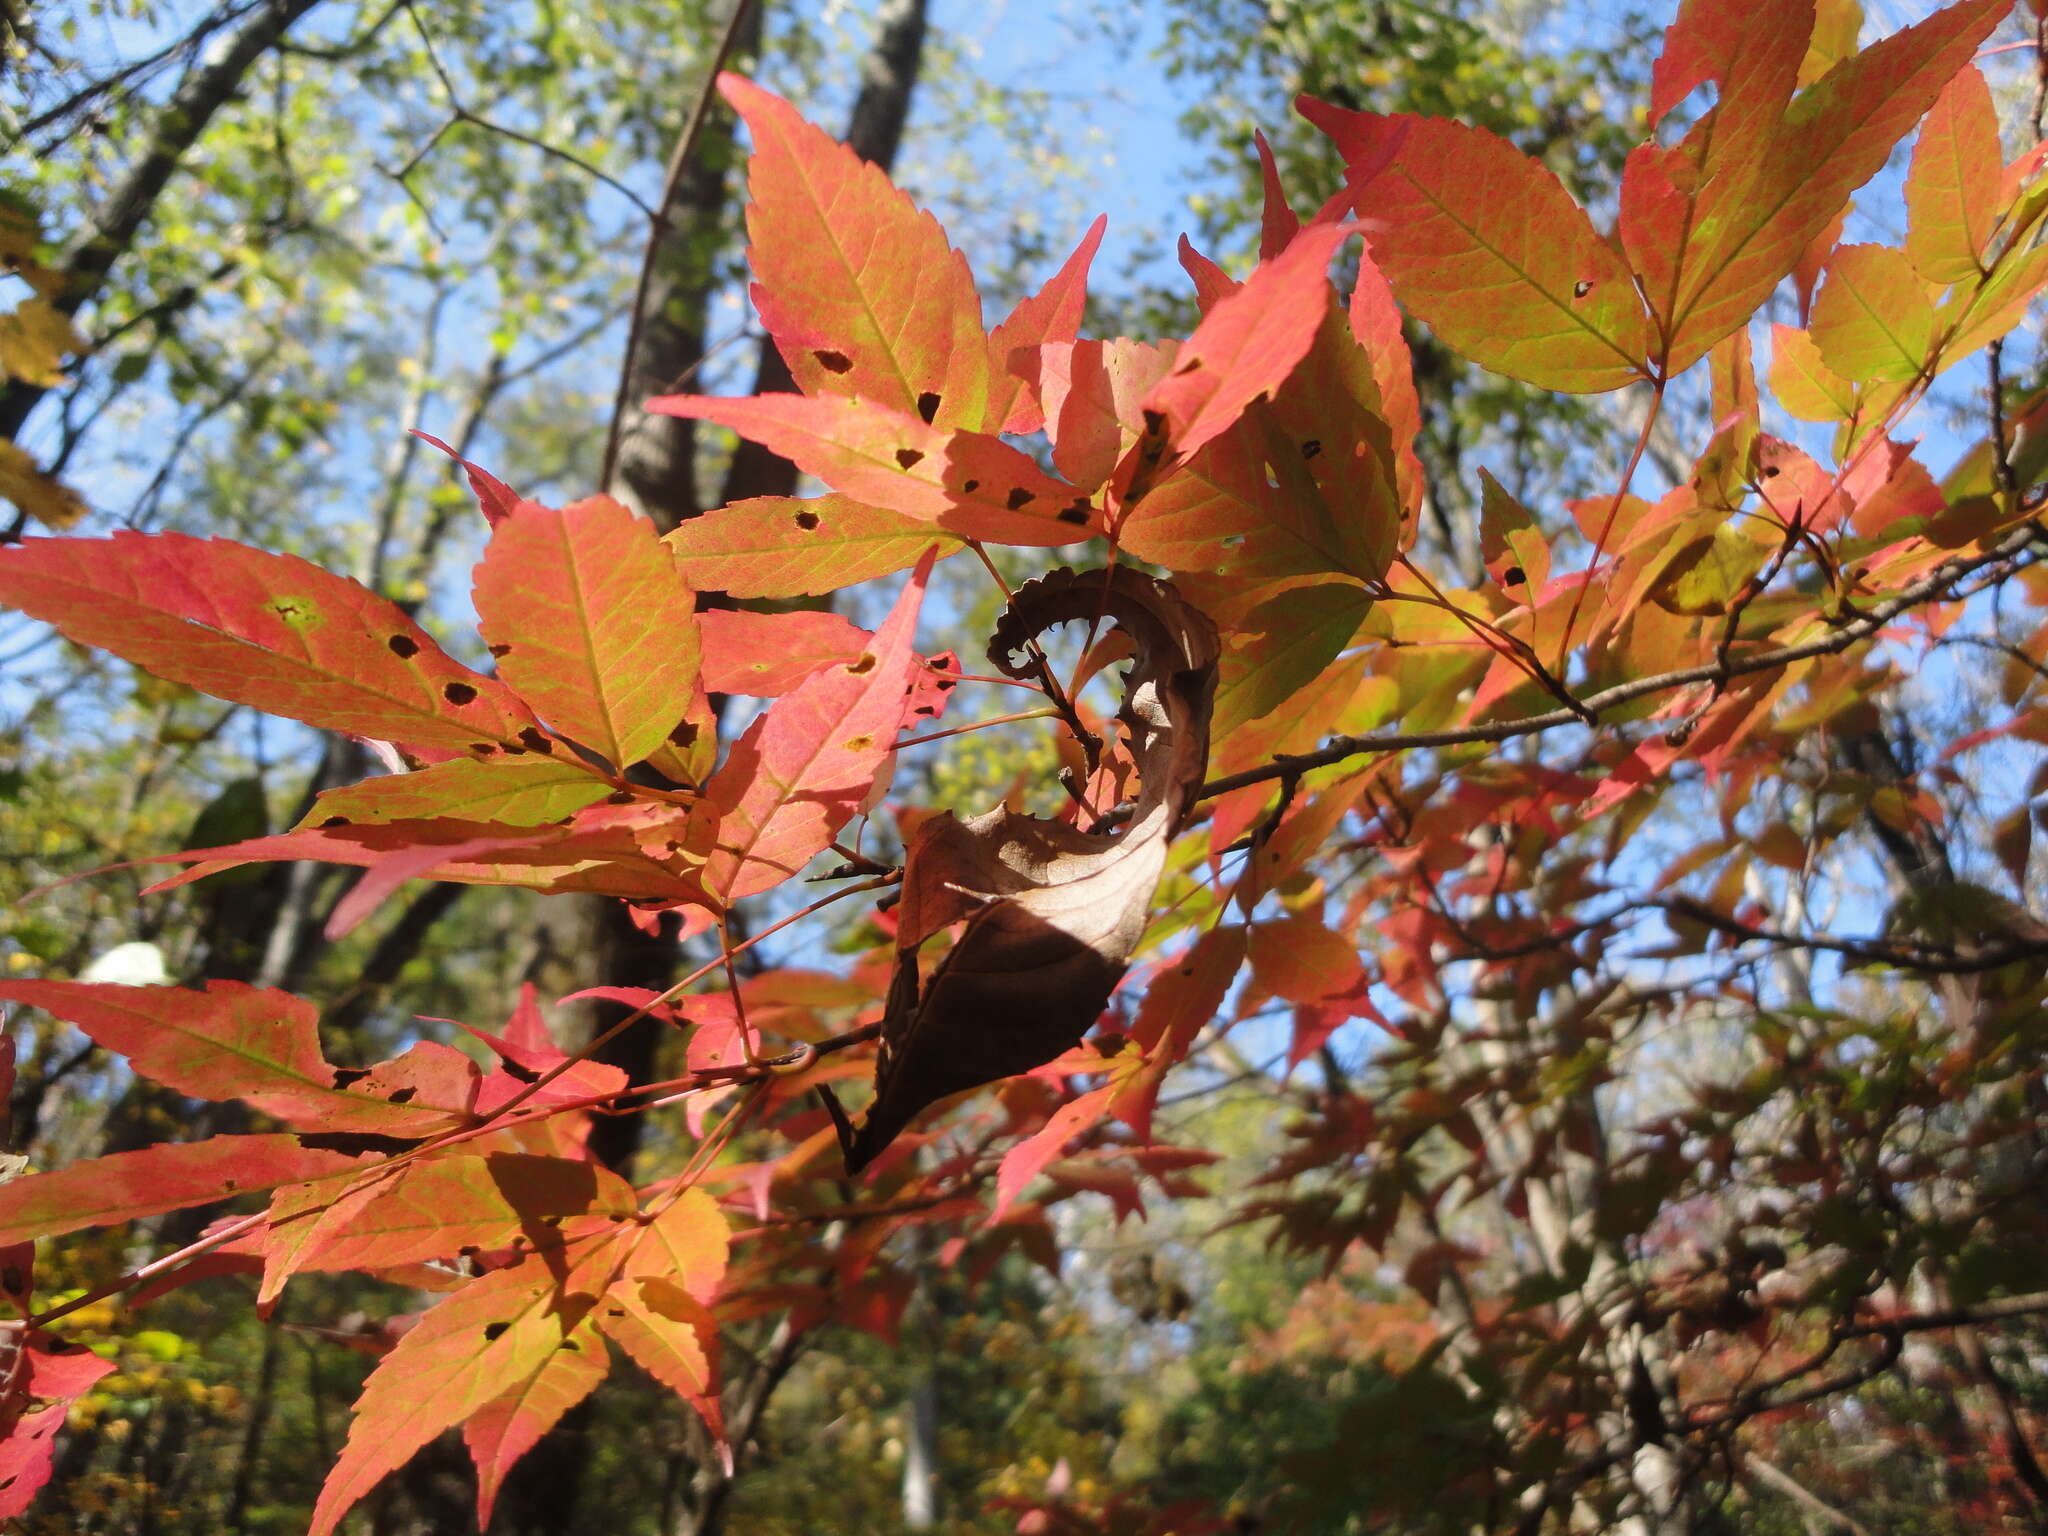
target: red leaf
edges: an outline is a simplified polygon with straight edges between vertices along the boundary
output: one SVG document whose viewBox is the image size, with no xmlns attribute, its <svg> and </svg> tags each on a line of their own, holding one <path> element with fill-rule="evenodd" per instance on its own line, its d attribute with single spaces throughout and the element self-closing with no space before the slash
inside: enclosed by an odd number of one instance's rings
<svg viewBox="0 0 2048 1536">
<path fill-rule="evenodd" d="M 293 995 L 226 981 L 208 981 L 204 990 L 38 981 L 0 982 L 0 997 L 36 1006 L 79 1027 L 96 1042 L 127 1057 L 137 1072 L 186 1095 L 213 1100 L 240 1098 L 263 1112 L 310 1129 L 408 1135 L 438 1129 L 440 1116 L 428 1109 L 393 1104 L 335 1087 L 335 1069 L 320 1052 L 317 1009 Z"/>
<path fill-rule="evenodd" d="M 0 1245 L 120 1222 L 295 1182 L 352 1171 L 354 1160 L 341 1154 L 310 1149 L 290 1134 L 221 1136 L 195 1143 L 168 1143 L 73 1164 L 63 1169 L 20 1177 L 0 1187 Z"/>
<path fill-rule="evenodd" d="M 326 729 L 458 751 L 495 751 L 535 722 L 505 686 L 458 664 L 397 607 L 352 581 L 291 556 L 270 554 L 228 541 L 123 532 L 108 540 L 30 539 L 0 552 L 0 600 L 45 621 L 80 643 L 107 650 L 167 680 Z"/>
<path fill-rule="evenodd" d="M 481 628 L 504 677 L 551 724 L 622 769 L 653 752 L 691 708 L 697 676 L 698 654 L 694 599 L 653 525 L 610 497 L 593 497 L 558 510 L 526 502 L 499 523 L 475 573 L 474 593 Z"/>
<path fill-rule="evenodd" d="M 990 403 L 984 425 L 991 430 L 1009 433 L 1030 433 L 1046 425 L 1041 400 L 1040 360 L 1043 349 L 1073 344 L 1085 309 L 1087 271 L 1106 229 L 1107 215 L 1097 217 L 1073 254 L 1039 292 L 1020 301 L 1011 314 L 988 336 L 991 365 Z"/>
<path fill-rule="evenodd" d="M 1132 1044 L 1144 1053 L 1144 1066 L 1132 1081 L 1120 1088 L 1112 1109 L 1143 1142 L 1152 1140 L 1151 1120 L 1164 1074 L 1185 1057 L 1203 1027 L 1216 1016 L 1245 956 L 1245 933 L 1241 926 L 1209 928 L 1175 960 L 1162 964 L 1147 988 L 1132 1029 Z"/>
<path fill-rule="evenodd" d="M 1078 541 L 1100 531 L 1099 514 L 1075 488 L 1052 479 L 1026 454 L 995 437 L 977 432 L 944 430 L 865 400 L 813 399 L 782 394 L 741 399 L 686 396 L 664 396 L 647 402 L 649 411 L 716 422 L 768 447 L 838 491 L 969 538 L 1029 546 L 1054 546 Z"/>
<path fill-rule="evenodd" d="M 1040 1131 L 1005 1152 L 998 1169 L 997 1200 L 989 1218 L 991 1225 L 999 1221 L 1029 1182 L 1063 1154 L 1068 1144 L 1088 1128 L 1098 1123 L 1110 1112 L 1118 1087 L 1113 1085 L 1096 1088 L 1060 1106 Z"/>
<path fill-rule="evenodd" d="M 304 830 L 213 848 L 153 856 L 148 862 L 190 862 L 197 867 L 157 883 L 148 893 L 168 891 L 239 863 L 306 859 L 371 868 L 400 860 L 411 873 L 399 877 L 598 893 L 628 898 L 688 899 L 694 889 L 682 870 L 657 857 L 650 844 L 665 851 L 681 835 L 688 813 L 672 805 L 589 806 L 568 825 L 528 829 L 458 821 L 397 821 L 382 825 Z M 424 870 L 410 867 L 409 849 L 437 848 L 440 860 Z"/>
<path fill-rule="evenodd" d="M 1321 1003 L 1355 989 L 1363 974 L 1355 947 L 1313 915 L 1301 914 L 1283 920 L 1254 924 L 1250 936 L 1249 952 L 1254 979 L 1268 990 L 1290 1002 L 1304 1004 Z"/>
<path fill-rule="evenodd" d="M 1054 465 L 1078 487 L 1093 489 L 1109 479 L 1127 452 L 1146 431 L 1142 407 L 1151 390 L 1167 375 L 1176 354 L 1176 343 L 1120 339 L 1084 340 L 1042 350 L 1041 390 L 1048 431 L 1054 442 Z"/>
<path fill-rule="evenodd" d="M 1287 198 L 1271 147 L 1262 131 L 1254 130 L 1254 140 L 1260 163 L 1264 199 L 1263 204 L 1260 253 L 1261 262 L 1270 260 L 1281 254 L 1299 233 L 1301 222 Z"/>
<path fill-rule="evenodd" d="M 789 104 L 733 73 L 719 76 L 719 89 L 749 125 L 754 147 L 748 166 L 750 260 L 757 278 L 754 302 L 804 395 L 856 397 L 942 428 L 981 429 L 988 421 L 990 362 L 979 302 L 965 257 L 951 249 L 939 224 L 890 183 L 884 171 L 800 117 Z"/>
<path fill-rule="evenodd" d="M 872 635 L 836 613 L 807 611 L 767 613 L 724 609 L 707 611 L 700 616 L 704 685 L 710 692 L 772 698 L 787 693 L 823 667 L 855 659 L 872 640 Z"/>
<path fill-rule="evenodd" d="M 520 504 L 520 498 L 505 483 L 465 458 L 454 448 L 440 439 L 417 429 L 412 429 L 410 434 L 447 455 L 462 467 L 487 523 L 494 525 L 514 511 Z"/>
<path fill-rule="evenodd" d="M 1643 377 L 1654 337 L 1627 265 L 1549 170 L 1487 131 L 1443 119 L 1350 112 L 1304 97 L 1297 109 L 1332 138 L 1344 156 L 1372 252 L 1400 299 L 1450 345 L 1486 368 L 1550 389 L 1586 394 L 1614 389 Z"/>
<path fill-rule="evenodd" d="M 909 647 L 932 561 L 929 555 L 919 565 L 891 613 L 860 658 L 819 671 L 752 722 L 706 789 L 706 802 L 718 812 L 717 845 L 704 868 L 703 887 L 725 903 L 771 887 L 795 875 L 860 810 L 892 756 L 916 657 Z"/>
<path fill-rule="evenodd" d="M 1165 417 L 1167 440 L 1179 455 L 1191 455 L 1235 423 L 1252 399 L 1276 390 L 1306 354 L 1329 306 L 1328 264 L 1337 247 L 1352 230 L 1350 225 L 1320 224 L 1302 230 L 1281 254 L 1262 263 L 1239 289 L 1215 303 L 1189 340 L 1178 350 L 1170 376 L 1153 389 L 1144 407 Z"/>
<path fill-rule="evenodd" d="M 1361 256 L 1358 275 L 1348 310 L 1352 333 L 1368 356 L 1380 399 L 1380 412 L 1390 428 L 1395 455 L 1396 482 L 1402 506 L 1412 515 L 1420 512 L 1424 483 L 1423 470 L 1413 447 L 1421 426 L 1420 406 L 1412 375 L 1411 357 L 1392 289 L 1368 248 Z"/>
<path fill-rule="evenodd" d="M 69 1404 L 56 1403 L 21 1413 L 0 1441 L 0 1518 L 13 1518 L 24 1513 L 51 1476 L 56 1435 L 65 1427 Z"/>
</svg>

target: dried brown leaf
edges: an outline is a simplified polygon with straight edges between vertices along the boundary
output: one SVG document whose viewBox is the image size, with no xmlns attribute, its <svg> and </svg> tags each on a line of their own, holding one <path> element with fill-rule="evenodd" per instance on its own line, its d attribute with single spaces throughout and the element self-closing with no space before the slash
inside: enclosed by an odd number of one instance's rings
<svg viewBox="0 0 2048 1536">
<path fill-rule="evenodd" d="M 993 663 L 1011 677 L 1028 675 L 1015 658 L 1038 635 L 1064 622 L 1102 618 L 1127 634 L 1134 654 L 1119 715 L 1141 784 L 1137 801 L 1121 830 L 1097 833 L 1001 807 L 963 822 L 944 811 L 921 824 L 907 853 L 898 935 L 898 965 L 883 1026 L 874 1100 L 861 1126 L 845 1138 L 849 1171 L 863 1169 L 924 1108 L 946 1096 L 1039 1067 L 1073 1045 L 1098 1017 L 1143 932 L 1170 841 L 1180 831 L 1205 773 L 1218 644 L 1214 626 L 1169 584 L 1121 567 L 1086 574 L 1060 568 L 1018 590 L 996 627 L 988 652 Z M 964 917 L 966 929 L 929 977 L 921 978 L 917 950 L 927 938 Z"/>
</svg>

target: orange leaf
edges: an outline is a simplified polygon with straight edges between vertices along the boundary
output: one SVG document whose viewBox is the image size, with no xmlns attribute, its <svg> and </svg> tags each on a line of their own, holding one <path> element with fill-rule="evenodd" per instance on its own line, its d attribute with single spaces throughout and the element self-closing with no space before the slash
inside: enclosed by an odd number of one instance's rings
<svg viewBox="0 0 2048 1536">
<path fill-rule="evenodd" d="M 348 1439 L 317 1500 L 308 1536 L 329 1536 L 350 1508 L 436 1435 L 531 1382 L 577 1332 L 593 1299 L 563 1292 L 547 1266 L 532 1260 L 477 1279 L 432 1309 L 401 1338 L 368 1379 L 356 1403 Z"/>
<path fill-rule="evenodd" d="M 961 537 L 1028 546 L 1057 546 L 1099 533 L 1099 515 L 1075 488 L 1049 477 L 1030 457 L 996 437 L 977 432 L 944 430 L 867 400 L 812 399 L 780 394 L 748 398 L 669 396 L 648 401 L 649 411 L 721 424 L 793 461 L 801 470 L 849 496 L 933 524 Z"/>
<path fill-rule="evenodd" d="M 731 73 L 720 75 L 719 89 L 750 126 L 754 149 L 748 165 L 750 260 L 757 278 L 754 302 L 804 395 L 857 398 L 946 429 L 987 425 L 991 364 L 978 298 L 965 257 L 951 248 L 939 224 L 890 183 L 884 171 L 800 117 L 788 103 Z"/>
<path fill-rule="evenodd" d="M 1996 110 L 1984 78 L 1973 65 L 1966 65 L 1947 86 L 1921 126 L 1904 189 L 1909 225 L 1904 250 L 1922 277 L 1943 284 L 1972 281 L 1982 270 L 1981 260 L 1999 213 L 2003 161 Z"/>
<path fill-rule="evenodd" d="M 925 521 L 836 494 L 808 499 L 764 497 L 737 502 L 687 520 L 666 537 L 688 583 L 702 591 L 723 591 L 735 597 L 778 598 L 822 594 L 912 566 L 937 539 L 943 556 L 957 551 L 960 543 Z"/>
<path fill-rule="evenodd" d="M 699 664 L 694 600 L 652 524 L 602 495 L 557 510 L 526 501 L 498 522 L 475 575 L 474 595 L 481 628 L 505 680 L 561 732 L 624 768 L 653 752 L 690 709 Z"/>
<path fill-rule="evenodd" d="M 1487 368 L 1543 387 L 1574 393 L 1609 391 L 1644 377 L 1654 338 L 1629 269 L 1552 172 L 1489 132 L 1449 120 L 1352 112 L 1302 97 L 1297 108 L 1332 139 L 1344 155 L 1371 251 L 1399 298 L 1452 347 Z"/>
</svg>

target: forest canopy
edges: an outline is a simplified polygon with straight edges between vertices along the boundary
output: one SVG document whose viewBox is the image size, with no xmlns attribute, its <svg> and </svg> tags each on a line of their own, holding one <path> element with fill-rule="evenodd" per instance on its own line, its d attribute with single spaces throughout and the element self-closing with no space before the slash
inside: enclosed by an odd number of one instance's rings
<svg viewBox="0 0 2048 1536">
<path fill-rule="evenodd" d="M 1185 0 L 1059 13 L 1056 64 L 1006 71 L 1020 28 L 910 1 L 503 8 L 453 0 L 256 0 L 165 6 L 3 6 L 0 383 L 0 847 L 6 1154 L 0 1197 L 0 1515 L 36 1531 L 1232 1532 L 2025 1531 L 2048 1522 L 2043 1052 L 2048 1046 L 2048 398 L 2035 301 L 2048 282 L 2048 7 L 1989 0 L 1866 15 L 1855 0 L 1690 0 L 1658 14 Z M 1164 115 L 1187 183 L 1159 202 Z"/>
</svg>

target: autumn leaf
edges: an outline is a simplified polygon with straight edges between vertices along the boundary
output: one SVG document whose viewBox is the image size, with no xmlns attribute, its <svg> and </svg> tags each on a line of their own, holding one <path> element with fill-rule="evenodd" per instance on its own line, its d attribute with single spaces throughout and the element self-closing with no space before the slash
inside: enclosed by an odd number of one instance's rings
<svg viewBox="0 0 2048 1536">
<path fill-rule="evenodd" d="M 77 642 L 102 648 L 170 681 L 326 729 L 458 752 L 496 752 L 536 724 L 528 711 L 502 684 L 458 664 L 399 608 L 356 583 L 292 556 L 272 554 L 224 540 L 121 532 L 109 540 L 33 539 L 0 551 L 0 601 L 49 623 Z"/>
<path fill-rule="evenodd" d="M 474 593 L 480 626 L 504 679 L 553 726 L 622 769 L 648 756 L 684 717 L 693 703 L 698 666 L 695 600 L 652 524 L 609 497 L 592 497 L 558 510 L 525 501 L 499 520 L 475 574 Z"/>
<path fill-rule="evenodd" d="M 822 667 L 855 659 L 874 637 L 837 613 L 812 611 L 773 613 L 720 609 L 700 614 L 704 684 L 711 692 L 771 698 L 789 692 Z"/>
<path fill-rule="evenodd" d="M 0 494 L 45 527 L 61 532 L 71 527 L 89 510 L 83 499 L 63 482 L 38 468 L 33 457 L 11 440 L 0 438 Z"/>
<path fill-rule="evenodd" d="M 1971 281 L 1979 275 L 1983 257 L 1998 216 L 2003 163 L 1996 110 L 1983 75 L 1972 65 L 1965 65 L 1948 84 L 1921 126 L 1904 189 L 1909 222 L 1904 252 L 1923 279 L 1943 284 Z"/>
<path fill-rule="evenodd" d="M 1001 807 L 964 822 L 942 811 L 919 824 L 906 855 L 895 978 L 884 1019 L 874 1101 L 844 1147 L 849 1172 L 868 1165 L 922 1109 L 950 1094 L 1035 1068 L 1074 1044 L 1099 1015 L 1146 926 L 1152 894 L 1204 773 L 1217 647 L 1215 628 L 1167 585 L 1121 566 L 1103 572 L 1056 571 L 1019 589 L 996 626 L 989 657 L 1007 676 L 1023 675 L 1014 655 L 1038 635 L 1061 623 L 1105 618 L 1129 635 L 1135 654 L 1120 713 L 1142 789 L 1123 830 L 1099 834 Z M 963 917 L 966 930 L 928 977 L 921 977 L 917 949 L 932 933 Z"/>
<path fill-rule="evenodd" d="M 421 1134 L 440 1127 L 441 1115 L 431 1107 L 396 1104 L 338 1086 L 337 1071 L 320 1053 L 317 1009 L 293 994 L 227 981 L 209 981 L 203 989 L 21 980 L 0 982 L 0 998 L 29 1004 L 76 1025 L 96 1042 L 127 1057 L 137 1072 L 182 1094 L 213 1100 L 237 1098 L 268 1114 L 309 1129 L 362 1131 L 399 1136 Z"/>
<path fill-rule="evenodd" d="M 1384 574 L 1396 550 L 1413 535 L 1393 430 L 1385 417 L 1373 360 L 1326 293 L 1321 321 L 1309 349 L 1269 401 L 1253 402 L 1233 427 L 1162 478 L 1132 510 L 1119 534 L 1131 552 L 1180 572 L 1212 571 L 1248 585 L 1289 577 L 1343 575 L 1370 582 Z"/>
<path fill-rule="evenodd" d="M 482 1276 L 433 1308 L 382 1359 L 357 1400 L 348 1439 L 315 1505 L 309 1536 L 329 1536 L 350 1508 L 429 1440 L 529 1382 L 577 1335 L 594 1298 L 561 1290 L 556 1275 L 536 1258 Z"/>
<path fill-rule="evenodd" d="M 960 537 L 1027 546 L 1051 546 L 1080 541 L 1101 530 L 1099 513 L 1078 489 L 1049 477 L 1030 457 L 994 436 L 972 431 L 948 431 L 865 400 L 816 399 L 780 394 L 746 399 L 667 395 L 646 402 L 649 411 L 719 423 L 793 461 L 798 468 L 846 495 L 930 523 Z"/>
<path fill-rule="evenodd" d="M 138 1218 L 352 1170 L 355 1160 L 341 1154 L 309 1148 L 291 1134 L 226 1135 L 191 1143 L 168 1143 L 76 1163 L 60 1170 L 23 1176 L 0 1186 L 0 1246 Z"/>
<path fill-rule="evenodd" d="M 1686 0 L 1655 70 L 1651 111 L 1652 127 L 1697 85 L 1713 81 L 1720 99 L 1673 147 L 1647 141 L 1630 154 L 1623 179 L 1618 234 L 1664 334 L 1664 372 L 1680 372 L 1753 314 L 1855 191 L 1880 169 L 1893 146 L 1935 100 L 2007 10 L 2006 0 L 1965 0 L 1848 58 L 1794 99 L 1805 42 L 1773 0 Z"/>
<path fill-rule="evenodd" d="M 0 1439 L 0 1518 L 11 1519 L 23 1513 L 50 1477 L 57 1433 L 65 1428 L 71 1405 L 117 1368 L 115 1364 L 72 1340 L 59 1340 L 32 1328 L 20 1337 L 15 1347 L 20 1351 L 8 1381 L 11 1401 L 5 1402 L 6 1428 Z"/>
<path fill-rule="evenodd" d="M 719 1356 L 717 1326 L 708 1308 L 679 1284 L 659 1276 L 620 1279 L 600 1301 L 595 1312 L 597 1326 L 651 1376 L 689 1403 L 701 1416 L 715 1439 L 724 1439 L 722 1408 L 716 1390 Z"/>
<path fill-rule="evenodd" d="M 444 453 L 462 468 L 486 522 L 494 526 L 521 505 L 521 499 L 504 482 L 464 457 L 452 446 L 438 438 L 413 428 L 410 435 Z"/>
<path fill-rule="evenodd" d="M 1780 324 L 1772 325 L 1772 354 L 1768 377 L 1770 388 L 1780 406 L 1796 419 L 1819 422 L 1846 421 L 1856 409 L 1855 387 L 1827 365 L 1809 332 Z"/>
<path fill-rule="evenodd" d="M 412 772 L 369 779 L 320 793 L 296 830 L 372 825 L 443 818 L 516 827 L 537 827 L 557 822 L 613 792 L 616 785 L 564 747 L 558 756 L 534 756 L 486 761 L 455 759 Z M 549 741 L 535 732 L 534 740 Z"/>
<path fill-rule="evenodd" d="M 335 1198 L 295 1242 L 292 1270 L 374 1270 L 428 1259 L 451 1258 L 466 1250 L 506 1247 L 523 1234 L 537 1248 L 564 1219 L 590 1214 L 625 1215 L 635 1208 L 631 1188 L 614 1173 L 590 1162 L 520 1153 L 496 1152 L 484 1155 L 439 1155 L 375 1172 Z"/>
<path fill-rule="evenodd" d="M 1576 393 L 1609 391 L 1646 376 L 1654 336 L 1627 266 L 1551 172 L 1487 131 L 1444 119 L 1351 112 L 1303 97 L 1297 109 L 1332 139 L 1346 160 L 1371 253 L 1401 300 L 1449 345 L 1486 368 L 1547 388 Z"/>
<path fill-rule="evenodd" d="M 1044 348 L 1040 355 L 1040 388 L 1056 469 L 1079 488 L 1093 489 L 1107 482 L 1127 453 L 1148 431 L 1141 407 L 1153 388 L 1166 377 L 1176 354 L 1176 343 L 1119 339 L 1085 340 Z"/>
<path fill-rule="evenodd" d="M 929 554 L 918 566 L 889 616 L 860 655 L 817 671 L 748 726 L 706 789 L 706 806 L 717 814 L 716 843 L 703 872 L 703 888 L 722 904 L 781 884 L 824 848 L 867 799 L 892 756 L 916 659 L 910 645 L 932 562 Z"/>
<path fill-rule="evenodd" d="M 1935 314 L 1924 282 L 1902 252 L 1886 246 L 1859 244 L 1839 247 L 1828 265 L 1827 276 L 1813 307 L 1810 334 L 1823 360 L 1834 373 L 1854 383 L 1893 382 L 1914 378 L 1922 368 L 1935 330 Z"/>
<path fill-rule="evenodd" d="M 884 171 L 800 117 L 789 104 L 733 73 L 719 76 L 719 90 L 747 122 L 754 145 L 748 164 L 750 258 L 756 307 L 804 395 L 858 398 L 941 428 L 982 429 L 987 423 L 991 364 L 978 296 L 965 257 L 951 248 L 939 224 L 890 183 Z"/>
<path fill-rule="evenodd" d="M 1152 1140 L 1152 1121 L 1160 1088 L 1167 1073 L 1185 1057 L 1203 1027 L 1217 1015 L 1246 955 L 1245 929 L 1234 925 L 1214 927 L 1202 933 L 1185 951 L 1158 966 L 1147 988 L 1132 1026 L 1131 1043 L 1142 1055 L 1142 1066 L 1119 1090 L 1109 1108 L 1144 1142 Z"/>
<path fill-rule="evenodd" d="M 1252 399 L 1276 391 L 1307 352 L 1329 308 L 1328 265 L 1338 245 L 1354 230 L 1351 225 L 1317 224 L 1302 230 L 1279 255 L 1261 263 L 1239 289 L 1213 305 L 1191 337 L 1176 352 L 1170 374 L 1150 391 L 1143 408 L 1164 418 L 1164 436 L 1173 453 L 1190 456 L 1236 422 Z"/>
<path fill-rule="evenodd" d="M 506 1474 L 566 1413 L 594 1392 L 609 1370 L 609 1354 L 593 1320 L 588 1314 L 550 1350 L 539 1355 L 528 1372 L 472 1413 L 464 1426 L 464 1442 L 476 1467 L 478 1485 L 478 1530 L 487 1529 Z"/>
<path fill-rule="evenodd" d="M 1106 230 L 1107 215 L 1098 216 L 1069 260 L 1039 291 L 1021 300 L 1011 314 L 990 333 L 988 341 L 991 379 L 989 404 L 983 429 L 1009 433 L 1031 433 L 1046 425 L 1040 360 L 1046 350 L 1074 344 L 1085 306 L 1088 268 Z"/>
<path fill-rule="evenodd" d="M 942 558 L 962 548 L 960 541 L 925 521 L 836 494 L 813 498 L 762 497 L 733 503 L 687 520 L 666 536 L 688 583 L 700 591 L 722 591 L 734 597 L 782 598 L 823 594 L 910 567 L 937 541 Z"/>
</svg>

